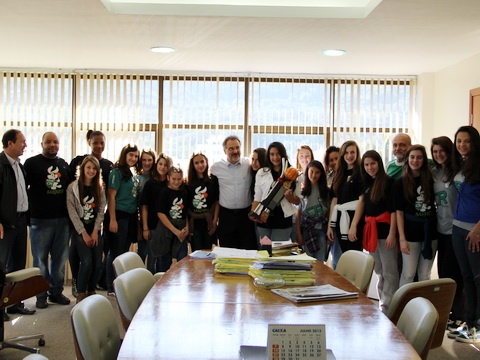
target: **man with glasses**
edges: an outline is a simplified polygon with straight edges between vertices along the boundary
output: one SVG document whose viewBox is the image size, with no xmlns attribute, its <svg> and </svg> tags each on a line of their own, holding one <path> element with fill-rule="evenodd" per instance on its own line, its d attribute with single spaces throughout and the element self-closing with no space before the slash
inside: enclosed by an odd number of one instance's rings
<svg viewBox="0 0 480 360">
<path fill-rule="evenodd" d="M 211 168 L 211 174 L 218 178 L 219 190 L 219 204 L 220 208 L 219 213 L 218 236 L 220 246 L 225 247 L 245 249 L 253 250 L 257 249 L 253 223 L 248 217 L 252 201 L 252 196 L 250 192 L 251 179 L 250 170 L 250 159 L 241 157 L 241 142 L 237 136 L 232 135 L 227 137 L 223 142 L 223 148 L 227 158 L 213 164 Z"/>
</svg>

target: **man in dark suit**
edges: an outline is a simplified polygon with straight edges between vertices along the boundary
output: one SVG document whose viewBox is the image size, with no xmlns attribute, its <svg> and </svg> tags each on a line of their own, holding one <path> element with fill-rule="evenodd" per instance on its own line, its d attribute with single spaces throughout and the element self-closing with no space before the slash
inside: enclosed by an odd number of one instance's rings
<svg viewBox="0 0 480 360">
<path fill-rule="evenodd" d="M 27 230 L 27 218 L 26 213 L 28 209 L 28 201 L 26 189 L 25 171 L 19 160 L 27 145 L 25 137 L 19 130 L 13 129 L 6 131 L 2 138 L 2 142 L 4 151 L 0 153 L 0 295 L 2 292 L 5 279 L 5 273 L 24 269 L 26 264 Z M 18 313 L 24 315 L 32 315 L 35 311 L 24 307 L 24 304 L 20 302 L 6 309 L 8 313 Z M 4 320 L 8 320 L 8 315 L 4 313 Z"/>
</svg>

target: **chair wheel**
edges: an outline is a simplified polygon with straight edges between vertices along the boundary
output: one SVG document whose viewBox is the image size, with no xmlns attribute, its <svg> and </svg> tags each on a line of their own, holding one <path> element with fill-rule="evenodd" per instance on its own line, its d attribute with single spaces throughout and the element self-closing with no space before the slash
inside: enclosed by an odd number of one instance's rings
<svg viewBox="0 0 480 360">
<path fill-rule="evenodd" d="M 39 339 L 38 344 L 38 345 L 42 347 L 45 346 L 45 340 L 43 339 Z"/>
</svg>

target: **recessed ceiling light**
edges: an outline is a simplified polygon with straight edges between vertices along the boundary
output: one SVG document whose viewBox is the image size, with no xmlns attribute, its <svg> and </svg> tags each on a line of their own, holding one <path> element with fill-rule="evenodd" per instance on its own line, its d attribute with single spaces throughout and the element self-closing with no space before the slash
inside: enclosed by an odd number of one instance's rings
<svg viewBox="0 0 480 360">
<path fill-rule="evenodd" d="M 346 54 L 347 52 L 347 51 L 339 49 L 327 49 L 320 52 L 325 56 L 342 56 Z"/>
<path fill-rule="evenodd" d="M 176 49 L 172 47 L 162 46 L 158 46 L 154 47 L 151 47 L 150 50 L 151 52 L 158 53 L 171 53 L 176 51 Z"/>
</svg>

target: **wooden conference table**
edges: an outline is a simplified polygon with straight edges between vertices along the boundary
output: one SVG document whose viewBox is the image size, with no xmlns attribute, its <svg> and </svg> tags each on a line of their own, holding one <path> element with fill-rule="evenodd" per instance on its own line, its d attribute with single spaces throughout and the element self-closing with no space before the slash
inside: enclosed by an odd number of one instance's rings
<svg viewBox="0 0 480 360">
<path fill-rule="evenodd" d="M 419 359 L 418 355 L 401 333 L 379 309 L 363 294 L 357 299 L 301 304 L 295 304 L 266 290 L 254 286 L 250 276 L 214 274 L 211 260 L 192 259 L 188 256 L 169 270 L 153 287 L 138 310 L 126 333 L 118 358 L 123 360 L 132 359 L 239 359 L 240 345 L 266 346 L 268 324 L 326 324 L 326 347 L 332 350 L 337 360 L 348 359 Z M 317 284 L 331 284 L 348 291 L 358 291 L 351 283 L 328 267 L 318 262 L 314 268 Z"/>
</svg>

